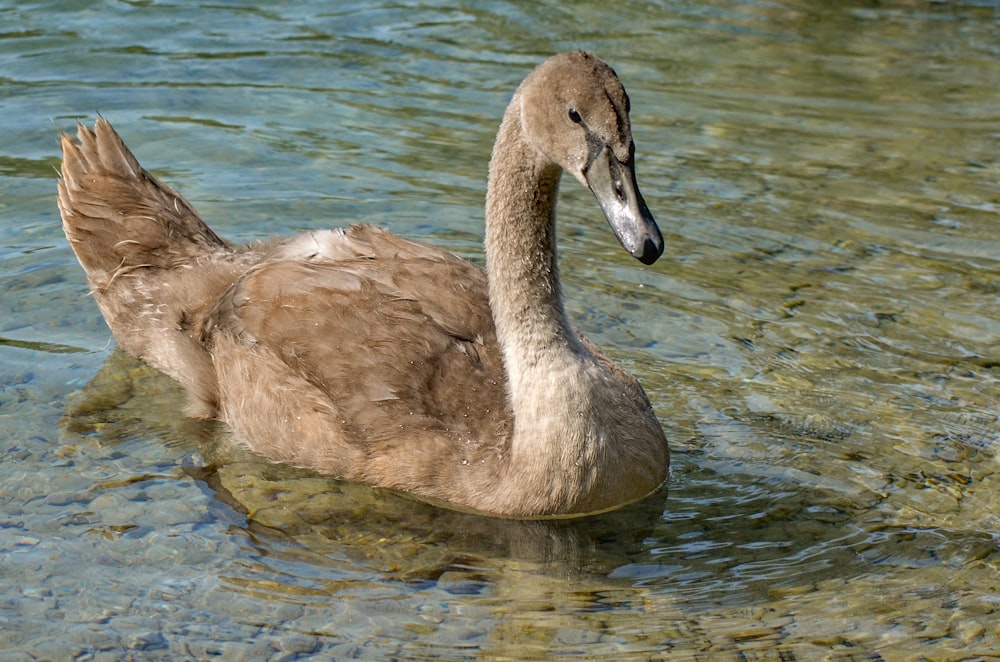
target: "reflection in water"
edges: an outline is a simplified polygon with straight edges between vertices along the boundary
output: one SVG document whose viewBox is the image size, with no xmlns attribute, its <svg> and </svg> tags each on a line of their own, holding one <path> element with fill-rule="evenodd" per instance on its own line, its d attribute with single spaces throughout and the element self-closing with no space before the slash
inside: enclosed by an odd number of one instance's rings
<svg viewBox="0 0 1000 662">
<path fill-rule="evenodd" d="M 0 431 L 5 459 L 0 465 L 0 646 L 54 659 L 77 656 L 270 657 L 611 657 L 841 659 L 985 657 L 1000 648 L 1000 512 L 998 376 L 1000 265 L 997 7 L 994 2 L 719 2 L 452 3 L 241 6 L 131 3 L 120 12 L 6 9 L 0 37 L 6 131 L 0 163 L 5 224 L 0 224 Z M 675 458 L 667 491 L 620 513 L 574 522 L 506 522 L 442 510 L 400 496 L 277 467 L 229 447 L 220 426 L 183 420 L 177 386 L 115 353 L 98 372 L 108 336 L 58 227 L 53 200 L 54 117 L 60 126 L 96 107 L 116 123 L 148 163 L 195 202 L 224 236 L 247 240 L 352 220 L 377 222 L 481 260 L 481 210 L 489 143 L 512 86 L 543 55 L 584 45 L 613 62 L 631 92 L 640 185 L 667 234 L 667 257 L 653 270 L 635 270 L 594 223 L 592 200 L 567 185 L 560 214 L 561 263 L 570 316 L 642 380 L 668 432 Z M 45 623 L 58 620 L 68 633 L 55 642 Z"/>
</svg>

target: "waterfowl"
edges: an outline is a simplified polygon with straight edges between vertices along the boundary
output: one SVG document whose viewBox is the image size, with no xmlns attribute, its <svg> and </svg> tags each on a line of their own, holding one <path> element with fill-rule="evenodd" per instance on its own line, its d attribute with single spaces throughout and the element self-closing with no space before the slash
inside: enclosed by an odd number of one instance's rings
<svg viewBox="0 0 1000 662">
<path fill-rule="evenodd" d="M 303 233 L 289 239 L 236 247 L 214 233 L 182 196 L 146 172 L 108 121 L 78 126 L 77 139 L 63 133 L 58 203 L 66 236 L 86 274 L 91 290 L 119 346 L 182 383 L 189 395 L 191 415 L 222 419 L 238 442 L 269 459 L 483 513 L 522 518 L 583 515 L 610 510 L 645 497 L 666 479 L 669 448 L 649 401 L 638 381 L 575 331 L 563 310 L 556 256 L 556 203 L 561 172 L 567 171 L 592 191 L 624 249 L 648 265 L 663 252 L 663 238 L 636 184 L 628 96 L 612 68 L 590 53 L 574 52 L 554 56 L 538 66 L 517 89 L 503 117 L 489 166 L 485 229 L 486 271 L 437 247 L 408 240 L 367 225 Z"/>
</svg>

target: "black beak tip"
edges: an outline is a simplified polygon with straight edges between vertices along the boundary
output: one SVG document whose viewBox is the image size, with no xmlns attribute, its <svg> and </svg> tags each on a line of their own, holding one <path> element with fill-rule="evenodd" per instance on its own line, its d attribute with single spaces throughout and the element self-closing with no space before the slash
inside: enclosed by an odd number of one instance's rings
<svg viewBox="0 0 1000 662">
<path fill-rule="evenodd" d="M 644 264 L 650 265 L 656 262 L 658 258 L 662 255 L 664 248 L 663 241 L 657 242 L 651 237 L 647 237 L 643 243 L 641 250 L 633 255 Z"/>
</svg>

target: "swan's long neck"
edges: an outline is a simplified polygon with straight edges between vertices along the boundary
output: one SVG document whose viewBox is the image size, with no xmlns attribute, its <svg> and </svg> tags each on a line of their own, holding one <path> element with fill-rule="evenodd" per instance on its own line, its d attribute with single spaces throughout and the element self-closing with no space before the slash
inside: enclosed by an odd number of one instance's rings
<svg viewBox="0 0 1000 662">
<path fill-rule="evenodd" d="M 519 103 L 516 97 L 508 109 L 498 134 L 491 159 L 486 208 L 486 248 L 490 302 L 508 371 L 516 386 L 520 373 L 556 355 L 581 351 L 580 344 L 565 316 L 562 303 L 557 266 L 555 212 L 561 168 L 553 163 L 525 140 L 520 123 Z"/>
<path fill-rule="evenodd" d="M 505 364 L 514 422 L 507 470 L 522 489 L 518 493 L 537 495 L 540 504 L 563 512 L 575 507 L 581 495 L 589 494 L 602 451 L 602 434 L 594 424 L 600 416 L 593 404 L 604 400 L 594 397 L 593 360 L 568 323 L 562 305 L 556 257 L 555 209 L 561 170 L 525 140 L 520 123 L 519 103 L 516 96 L 505 116 L 492 155 L 486 209 L 486 243 L 490 303 Z"/>
</svg>

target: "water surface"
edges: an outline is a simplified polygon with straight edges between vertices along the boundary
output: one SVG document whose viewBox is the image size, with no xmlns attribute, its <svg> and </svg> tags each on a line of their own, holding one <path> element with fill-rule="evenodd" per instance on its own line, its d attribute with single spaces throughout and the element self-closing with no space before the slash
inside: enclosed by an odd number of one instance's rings
<svg viewBox="0 0 1000 662">
<path fill-rule="evenodd" d="M 548 658 L 552 657 L 857 659 L 988 656 L 1000 648 L 1000 382 L 1000 10 L 993 2 L 470 2 L 210 4 L 135 2 L 0 4 L 0 404 L 0 646 L 10 658 L 306 658 Z M 101 113 L 112 121 L 146 165 L 185 194 L 220 234 L 237 242 L 354 222 L 373 222 L 481 261 L 482 203 L 490 144 L 505 103 L 521 78 L 547 54 L 576 47 L 592 49 L 614 65 L 631 93 L 640 185 L 668 240 L 665 258 L 648 269 L 621 252 L 589 194 L 567 180 L 560 210 L 561 262 L 569 311 L 583 331 L 640 376 L 671 440 L 674 462 L 667 488 L 633 509 L 575 523 L 508 522 L 447 512 L 391 494 L 270 465 L 228 446 L 224 428 L 180 418 L 184 399 L 171 381 L 116 352 L 61 230 L 55 204 L 56 132 Z"/>
</svg>

